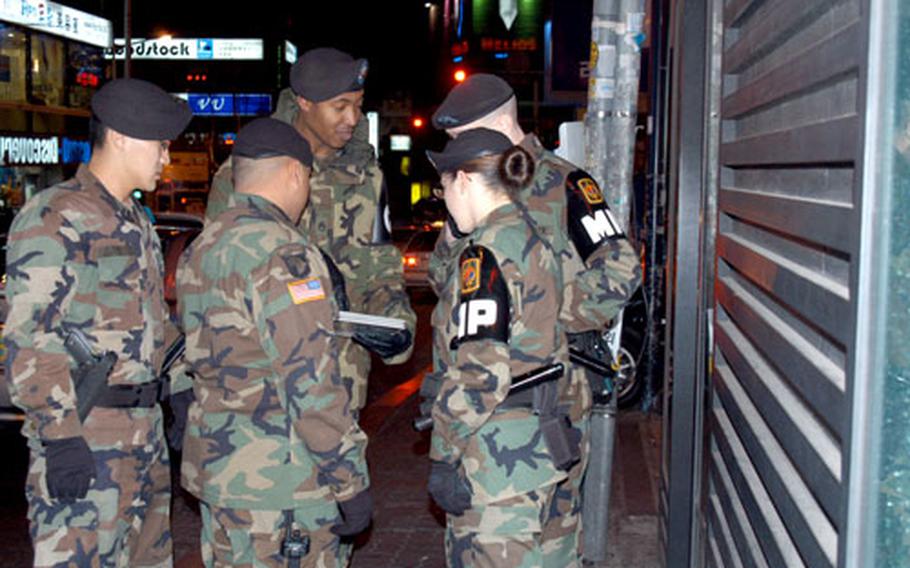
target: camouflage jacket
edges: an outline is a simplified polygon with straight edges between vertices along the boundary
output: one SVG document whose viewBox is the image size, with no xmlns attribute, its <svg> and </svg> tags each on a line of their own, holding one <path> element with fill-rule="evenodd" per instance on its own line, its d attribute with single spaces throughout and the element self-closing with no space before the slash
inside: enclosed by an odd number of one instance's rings
<svg viewBox="0 0 910 568">
<path fill-rule="evenodd" d="M 382 207 L 383 175 L 374 156 L 373 148 L 365 139 L 365 119 L 349 143 L 332 158 L 314 161 L 310 181 L 310 198 L 299 224 L 300 229 L 312 243 L 330 256 L 344 276 L 351 310 L 404 319 L 414 337 L 416 319 L 404 287 L 402 255 L 393 244 L 373 244 L 373 231 L 378 215 L 387 215 L 387 208 Z M 206 220 L 212 219 L 224 209 L 227 197 L 233 192 L 230 160 L 219 169 L 214 177 L 207 207 Z M 274 118 L 293 124 L 296 117 L 297 107 L 289 88 L 281 93 Z M 405 352 L 385 361 L 390 364 L 402 363 L 410 358 L 412 347 Z M 356 346 L 359 356 L 369 362 L 369 355 L 363 348 Z M 379 219 L 387 224 L 389 219 Z"/>
<path fill-rule="evenodd" d="M 4 339 L 7 350 L 6 376 L 11 385 L 12 401 L 27 413 L 23 433 L 33 439 L 48 440 L 82 435 L 82 427 L 76 411 L 76 395 L 71 373 L 76 365 L 62 344 L 66 331 L 81 329 L 96 354 L 111 350 L 118 356 L 108 384 L 139 384 L 156 380 L 163 359 L 167 308 L 163 295 L 163 262 L 159 240 L 143 208 L 132 199 L 125 203 L 112 196 L 84 164 L 73 178 L 36 194 L 17 215 L 10 230 L 7 257 L 7 292 L 10 308 L 4 329 Z"/>
<path fill-rule="evenodd" d="M 366 437 L 351 416 L 349 394 L 338 375 L 338 350 L 334 327 L 337 310 L 327 269 L 321 256 L 280 209 L 261 197 L 234 193 L 228 199 L 228 209 L 209 223 L 182 258 L 177 277 L 181 320 L 186 336 L 186 359 L 194 378 L 195 401 L 190 408 L 181 476 L 184 486 L 202 500 L 221 507 L 268 510 L 315 509 L 323 519 L 336 517 L 335 501 L 345 501 L 369 485 L 365 459 Z"/>
<path fill-rule="evenodd" d="M 565 284 L 561 318 L 569 332 L 577 332 L 602 329 L 618 314 L 640 283 L 641 275 L 639 257 L 608 211 L 604 212 L 604 197 L 594 180 L 586 173 L 567 161 L 544 149 L 535 135 L 529 133 L 519 144 L 534 157 L 536 169 L 533 182 L 524 191 L 520 200 L 526 207 L 536 226 L 561 260 Z"/>
<path fill-rule="evenodd" d="M 533 181 L 520 195 L 520 207 L 529 214 L 537 231 L 542 235 L 560 261 L 565 284 L 561 319 L 569 332 L 578 332 L 604 328 L 619 312 L 639 285 L 641 277 L 639 258 L 628 240 L 621 233 L 611 233 L 613 225 L 606 229 L 599 223 L 588 224 L 601 239 L 585 261 L 573 238 L 573 228 L 584 227 L 583 221 L 592 200 L 595 205 L 603 203 L 603 197 L 595 182 L 585 172 L 543 148 L 535 135 L 529 133 L 519 144 L 535 158 L 535 173 Z M 429 278 L 435 289 L 446 281 L 464 244 L 458 241 L 446 243 L 442 234 L 430 259 Z"/>
<path fill-rule="evenodd" d="M 467 237 L 457 273 L 453 271 L 440 296 L 441 311 L 446 317 L 442 325 L 434 326 L 434 341 L 445 377 L 433 410 L 434 426 L 430 454 L 432 460 L 461 464 L 472 488 L 474 503 L 492 503 L 558 482 L 566 474 L 555 469 L 539 429 L 539 421 L 530 408 L 499 408 L 506 397 L 512 378 L 552 363 L 567 362 L 567 346 L 564 332 L 559 321 L 561 274 L 553 255 L 511 203 L 496 209 Z"/>
</svg>

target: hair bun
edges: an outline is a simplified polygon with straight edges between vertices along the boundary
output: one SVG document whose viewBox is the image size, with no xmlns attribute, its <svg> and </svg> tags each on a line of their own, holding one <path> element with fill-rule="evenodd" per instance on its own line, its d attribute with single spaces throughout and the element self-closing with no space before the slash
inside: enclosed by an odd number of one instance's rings
<svg viewBox="0 0 910 568">
<path fill-rule="evenodd" d="M 534 161 L 532 157 L 526 150 L 519 146 L 513 146 L 502 154 L 499 164 L 498 171 L 501 183 L 511 192 L 522 189 L 528 185 L 533 178 L 535 167 Z"/>
</svg>

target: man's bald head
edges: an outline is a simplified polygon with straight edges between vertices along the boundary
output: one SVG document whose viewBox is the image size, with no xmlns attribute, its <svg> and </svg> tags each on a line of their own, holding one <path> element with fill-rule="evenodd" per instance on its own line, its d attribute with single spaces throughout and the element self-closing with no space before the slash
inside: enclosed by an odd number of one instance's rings
<svg viewBox="0 0 910 568">
<path fill-rule="evenodd" d="M 279 156 L 257 159 L 239 156 L 232 156 L 232 172 L 235 191 L 239 193 L 257 195 L 266 199 L 281 208 L 293 222 L 297 222 L 309 198 L 309 178 L 311 169 L 298 160 L 287 156 Z"/>
</svg>

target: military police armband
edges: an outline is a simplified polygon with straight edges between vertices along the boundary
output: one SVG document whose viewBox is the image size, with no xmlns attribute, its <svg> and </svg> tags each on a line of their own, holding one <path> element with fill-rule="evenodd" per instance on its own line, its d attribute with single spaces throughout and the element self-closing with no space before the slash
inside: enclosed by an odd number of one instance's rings
<svg viewBox="0 0 910 568">
<path fill-rule="evenodd" d="M 623 231 L 608 207 L 602 192 L 595 181 L 587 174 L 579 169 L 569 175 L 566 180 L 567 210 L 569 236 L 584 261 L 602 244 L 606 241 L 623 237 Z"/>
<path fill-rule="evenodd" d="M 453 350 L 465 342 L 486 339 L 508 343 L 510 322 L 510 297 L 507 284 L 492 252 L 481 246 L 471 246 L 460 255 L 460 299 L 455 315 L 457 319 L 457 336 L 453 341 Z"/>
</svg>

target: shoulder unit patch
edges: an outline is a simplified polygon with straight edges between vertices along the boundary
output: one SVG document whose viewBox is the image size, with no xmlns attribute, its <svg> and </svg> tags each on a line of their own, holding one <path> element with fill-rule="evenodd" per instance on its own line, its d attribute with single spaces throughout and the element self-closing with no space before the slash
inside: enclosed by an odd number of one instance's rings
<svg viewBox="0 0 910 568">
<path fill-rule="evenodd" d="M 604 203 L 604 197 L 597 183 L 591 177 L 584 177 L 577 180 L 577 185 L 587 203 L 593 205 Z"/>
<path fill-rule="evenodd" d="M 470 294 L 478 290 L 480 286 L 481 258 L 468 258 L 461 261 L 461 294 Z"/>
</svg>

